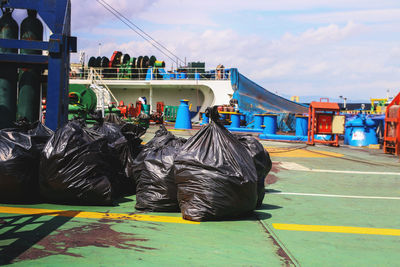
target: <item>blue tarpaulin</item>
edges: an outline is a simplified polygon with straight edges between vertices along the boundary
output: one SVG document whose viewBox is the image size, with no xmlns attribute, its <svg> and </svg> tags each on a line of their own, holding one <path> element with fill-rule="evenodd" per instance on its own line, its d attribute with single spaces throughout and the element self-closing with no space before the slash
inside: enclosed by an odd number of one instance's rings
<svg viewBox="0 0 400 267">
<path fill-rule="evenodd" d="M 250 80 L 243 75 L 239 73 L 237 69 L 233 68 L 231 71 L 231 81 L 234 92 L 233 98 L 238 100 L 239 109 L 243 112 L 249 112 L 254 114 L 273 113 L 288 113 L 301 114 L 308 113 L 308 107 L 304 105 L 288 100 L 269 91 Z"/>
<path fill-rule="evenodd" d="M 295 131 L 296 123 L 295 114 L 291 113 L 282 113 L 278 114 L 277 122 L 277 126 L 280 132 L 291 132 Z"/>
</svg>

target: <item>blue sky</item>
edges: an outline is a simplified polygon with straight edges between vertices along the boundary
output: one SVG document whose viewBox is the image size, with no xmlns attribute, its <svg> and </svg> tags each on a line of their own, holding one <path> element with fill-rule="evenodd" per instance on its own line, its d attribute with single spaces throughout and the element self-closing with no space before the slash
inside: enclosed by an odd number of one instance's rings
<svg viewBox="0 0 400 267">
<path fill-rule="evenodd" d="M 105 0 L 156 39 L 182 58 L 186 57 L 188 61 L 205 61 L 208 68 L 214 68 L 221 63 L 228 67 L 237 67 L 240 72 L 271 91 L 287 96 L 324 96 L 336 98 L 341 94 L 351 100 L 385 97 L 388 89 L 391 96 L 400 91 L 400 1 L 386 0 L 375 1 L 363 0 L 335 0 L 331 1 L 311 0 L 283 0 L 279 1 L 265 0 L 212 0 L 195 1 L 183 0 Z M 146 55 L 154 55 L 167 62 L 167 68 L 171 67 L 172 62 L 120 22 L 94 0 L 72 0 L 73 12 L 73 34 L 78 37 L 79 49 L 86 51 L 87 55 L 97 55 L 100 42 L 102 55 L 110 57 L 114 50 L 119 50 L 132 56 Z"/>
</svg>

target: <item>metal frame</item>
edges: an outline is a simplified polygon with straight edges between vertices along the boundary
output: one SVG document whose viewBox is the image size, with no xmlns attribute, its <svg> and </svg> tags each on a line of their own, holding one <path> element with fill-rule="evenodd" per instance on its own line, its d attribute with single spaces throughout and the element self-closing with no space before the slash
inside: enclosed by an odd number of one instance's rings
<svg viewBox="0 0 400 267">
<path fill-rule="evenodd" d="M 36 10 L 40 16 L 53 33 L 50 37 L 49 42 L 30 41 L 20 40 L 0 39 L 0 47 L 24 49 L 46 50 L 49 52 L 49 56 L 39 55 L 5 54 L 0 54 L 0 63 L 14 64 L 18 67 L 30 67 L 34 66 L 48 69 L 48 79 L 46 121 L 46 125 L 51 129 L 55 130 L 65 124 L 68 118 L 68 92 L 69 82 L 70 52 L 77 52 L 77 38 L 70 36 L 71 28 L 71 0 L 3 0 L 0 3 L 3 8 L 28 9 Z"/>
<path fill-rule="evenodd" d="M 397 117 L 393 118 L 389 118 L 389 112 L 390 108 L 394 105 L 400 105 L 400 92 L 386 108 L 385 124 L 384 139 L 384 153 L 391 154 L 400 155 L 400 109 L 398 112 Z M 395 128 L 396 136 L 394 137 L 389 137 L 388 134 L 388 129 L 390 125 L 391 123 Z"/>
<path fill-rule="evenodd" d="M 340 109 L 337 103 L 323 102 L 311 102 L 309 109 L 308 133 L 307 142 L 308 145 L 315 145 L 316 143 L 327 144 L 338 147 L 339 145 L 339 134 L 329 134 L 334 136 L 333 140 L 319 140 L 315 139 L 315 135 L 318 134 L 317 127 L 317 119 L 319 114 L 331 114 L 332 116 L 340 114 Z"/>
</svg>

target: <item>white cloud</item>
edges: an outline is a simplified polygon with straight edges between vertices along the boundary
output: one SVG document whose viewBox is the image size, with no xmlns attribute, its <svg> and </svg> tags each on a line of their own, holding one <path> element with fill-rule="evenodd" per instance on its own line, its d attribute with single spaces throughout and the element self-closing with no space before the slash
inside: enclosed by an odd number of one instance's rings
<svg viewBox="0 0 400 267">
<path fill-rule="evenodd" d="M 399 29 L 399 2 L 391 1 L 365 3 L 361 0 L 347 1 L 343 0 L 331 1 L 308 0 L 304 1 L 291 0 L 275 1 L 255 0 L 250 6 L 248 2 L 223 0 L 217 1 L 206 0 L 202 1 L 164 0 L 151 1 L 151 5 L 146 5 L 148 1 L 140 0 L 133 9 L 125 5 L 129 1 L 118 1 L 118 6 L 127 14 L 156 23 L 171 24 L 169 29 L 150 32 L 150 34 L 183 59 L 187 57 L 187 61 L 205 61 L 208 68 L 213 68 L 221 63 L 228 67 L 238 67 L 240 72 L 267 88 L 288 95 L 324 95 L 336 97 L 340 94 L 350 98 L 362 98 L 366 99 L 370 96 L 380 97 L 385 95 L 388 88 L 396 88 L 400 83 L 400 46 L 394 41 L 380 41 L 375 34 L 383 30 Z M 243 34 L 228 25 L 216 25 L 213 19 L 217 14 L 245 10 L 306 10 L 310 8 L 339 8 L 343 9 L 360 8 L 380 8 L 386 4 L 387 9 L 323 13 L 311 15 L 289 16 L 299 25 L 310 23 L 320 26 L 297 32 L 282 32 L 281 37 L 270 39 L 266 36 L 251 34 Z M 136 39 L 125 43 L 118 41 L 119 37 L 125 37 L 133 33 L 128 29 L 115 30 L 110 28 L 96 28 L 91 32 L 113 41 L 103 42 L 102 48 L 103 54 L 110 56 L 114 50 L 120 50 L 133 56 L 154 54 L 171 65 L 172 61 L 144 41 Z M 89 55 L 97 55 L 98 42 L 94 40 L 86 40 L 85 49 Z M 89 15 L 94 25 L 99 24 L 99 16 Z M 197 25 L 196 32 L 191 30 L 188 24 Z M 111 19 L 111 15 L 105 15 L 104 19 Z M 379 25 L 370 25 L 371 22 L 379 22 Z"/>
<path fill-rule="evenodd" d="M 319 22 L 329 23 L 353 21 L 360 22 L 382 20 L 386 21 L 399 18 L 400 3 L 396 0 L 367 1 L 361 0 L 339 0 L 331 1 L 309 0 L 283 0 L 279 1 L 267 0 L 252 0 L 251 2 L 239 0 L 208 0 L 198 1 L 176 0 L 137 0 L 133 1 L 125 0 L 104 0 L 128 18 L 134 20 L 138 18 L 154 23 L 172 25 L 197 25 L 213 27 L 218 26 L 214 20 L 218 15 L 247 11 L 306 11 L 312 9 L 345 9 L 347 10 L 356 9 L 356 11 L 323 13 L 308 15 L 303 15 L 293 16 L 293 19 L 300 21 Z M 72 0 L 72 17 L 73 29 L 91 28 L 104 22 L 111 21 L 118 21 L 115 17 L 95 0 Z M 382 9 L 382 7 L 390 7 L 387 9 Z"/>
<path fill-rule="evenodd" d="M 86 29 L 90 29 L 105 22 L 113 20 L 117 20 L 118 19 L 107 10 L 99 3 L 95 0 L 71 0 L 72 12 L 72 26 L 73 30 Z M 151 7 L 157 0 L 137 0 L 133 1 L 127 0 L 103 0 L 111 6 L 120 12 L 124 15 L 130 18 L 136 16 L 147 9 Z"/>
<path fill-rule="evenodd" d="M 393 8 L 391 9 L 382 9 L 360 10 L 356 10 L 337 12 L 323 12 L 315 14 L 305 14 L 290 16 L 291 19 L 298 22 L 317 23 L 341 23 L 346 22 L 350 20 L 359 23 L 383 23 L 397 21 L 395 22 L 400 22 L 400 8 Z"/>
<path fill-rule="evenodd" d="M 145 17 L 150 17 L 152 21 L 156 20 L 158 23 L 160 19 L 168 17 L 171 19 L 164 22 L 173 24 L 178 23 L 185 23 L 189 24 L 193 21 L 201 22 L 208 22 L 208 14 L 215 14 L 228 13 L 242 11 L 302 11 L 312 9 L 376 9 L 384 7 L 389 7 L 393 8 L 400 7 L 400 3 L 396 0 L 367 1 L 363 0 L 338 0 L 332 1 L 310 0 L 282 0 L 278 1 L 272 0 L 254 0 L 250 1 L 234 0 L 209 0 L 195 1 L 173 0 L 158 0 L 146 13 Z"/>
<path fill-rule="evenodd" d="M 205 61 L 208 67 L 212 68 L 221 63 L 228 67 L 238 67 L 241 72 L 267 88 L 271 88 L 285 94 L 292 95 L 315 94 L 342 95 L 358 97 L 360 93 L 372 95 L 380 91 L 385 92 L 388 86 L 395 86 L 400 69 L 393 65 L 392 57 L 400 58 L 400 49 L 398 45 L 377 46 L 376 43 L 369 43 L 345 45 L 346 39 L 365 32 L 365 26 L 349 22 L 343 27 L 333 24 L 322 27 L 309 29 L 298 35 L 286 33 L 281 39 L 270 41 L 261 38 L 255 35 L 241 36 L 232 29 L 220 30 L 206 30 L 200 34 L 184 31 L 162 31 L 151 33 L 164 41 L 165 45 L 170 48 L 182 58 L 187 56 L 189 61 Z M 109 55 L 116 49 L 135 55 L 152 54 L 171 63 L 166 57 L 153 49 L 147 43 L 140 41 L 133 41 L 128 43 L 120 44 L 114 42 L 103 45 L 102 50 Z M 90 51 L 97 54 L 97 48 L 93 47 Z"/>
<path fill-rule="evenodd" d="M 310 29 L 306 31 L 299 36 L 295 36 L 289 33 L 285 34 L 283 38 L 283 42 L 289 42 L 306 44 L 311 45 L 319 45 L 327 42 L 338 41 L 345 39 L 347 37 L 355 35 L 361 32 L 365 28 L 361 25 L 358 25 L 350 21 L 344 26 L 346 27 L 341 28 L 336 24 L 331 24 L 327 26 L 314 29 Z"/>
</svg>

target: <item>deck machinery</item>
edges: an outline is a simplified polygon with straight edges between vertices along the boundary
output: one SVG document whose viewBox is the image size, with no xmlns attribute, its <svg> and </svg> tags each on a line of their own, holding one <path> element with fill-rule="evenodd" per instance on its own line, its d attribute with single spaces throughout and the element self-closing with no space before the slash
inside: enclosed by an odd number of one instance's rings
<svg viewBox="0 0 400 267">
<path fill-rule="evenodd" d="M 386 110 L 385 126 L 384 141 L 384 152 L 390 154 L 400 155 L 400 92 L 387 107 Z"/>
<path fill-rule="evenodd" d="M 33 104 L 33 109 L 40 106 L 40 95 L 37 88 L 37 83 L 41 83 L 43 70 L 48 69 L 47 88 L 47 112 L 45 124 L 50 128 L 54 130 L 66 123 L 68 114 L 68 95 L 70 52 L 77 52 L 77 38 L 70 36 L 71 6 L 70 0 L 1 0 L 0 6 L 3 11 L 3 17 L 8 15 L 0 33 L 0 67 L 2 74 L 0 78 L 0 110 L 4 119 L 0 128 L 9 127 L 17 117 L 17 103 L 22 101 L 20 111 L 25 107 L 24 103 Z M 31 30 L 31 33 L 38 33 L 23 35 L 24 25 L 21 25 L 21 36 L 18 40 L 19 26 L 12 18 L 12 9 L 27 9 L 31 20 L 37 22 L 36 11 L 49 28 L 52 33 L 48 41 L 42 41 L 40 34 L 40 27 Z M 26 79 L 32 83 L 21 89 L 21 78 L 19 79 L 20 95 L 24 89 L 27 93 L 19 96 L 17 101 L 17 86 L 18 80 L 17 73 L 19 67 L 21 71 L 20 74 L 29 72 L 30 78 Z M 44 55 L 43 51 L 48 51 L 48 55 Z"/>
<path fill-rule="evenodd" d="M 308 133 L 307 144 L 311 145 L 315 145 L 317 143 L 326 144 L 338 147 L 339 145 L 339 134 L 344 134 L 344 125 L 345 117 L 340 115 L 340 109 L 338 104 L 330 102 L 328 98 L 324 103 L 322 98 L 319 103 L 315 101 L 310 103 L 309 110 Z M 316 139 L 316 135 L 325 135 L 329 138 Z"/>
</svg>

